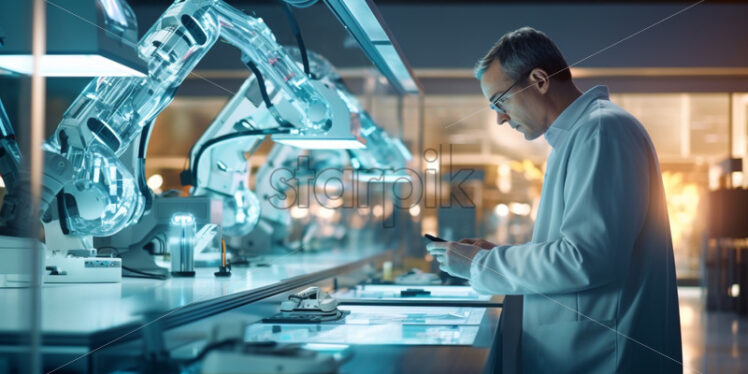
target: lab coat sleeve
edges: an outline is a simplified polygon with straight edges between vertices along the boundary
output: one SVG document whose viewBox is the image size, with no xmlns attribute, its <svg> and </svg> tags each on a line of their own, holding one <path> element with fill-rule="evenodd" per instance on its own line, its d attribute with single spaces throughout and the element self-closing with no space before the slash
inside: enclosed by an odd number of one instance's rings
<svg viewBox="0 0 748 374">
<path fill-rule="evenodd" d="M 563 201 L 550 201 L 553 210 L 538 213 L 562 214 L 560 237 L 551 241 L 501 246 L 478 253 L 471 265 L 470 283 L 476 290 L 498 294 L 536 294 L 577 292 L 600 286 L 618 279 L 626 270 L 634 243 L 643 225 L 647 212 L 649 188 L 649 155 L 641 135 L 634 124 L 622 125 L 612 120 L 604 122 L 573 143 L 566 168 Z"/>
</svg>

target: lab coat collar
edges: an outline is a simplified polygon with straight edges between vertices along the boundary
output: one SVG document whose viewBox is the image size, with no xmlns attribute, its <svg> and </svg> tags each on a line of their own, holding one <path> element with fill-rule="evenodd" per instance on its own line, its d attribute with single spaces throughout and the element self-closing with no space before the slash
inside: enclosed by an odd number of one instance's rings
<svg viewBox="0 0 748 374">
<path fill-rule="evenodd" d="M 572 129 L 578 125 L 580 118 L 590 104 L 594 101 L 600 99 L 609 100 L 608 86 L 599 85 L 591 88 L 571 103 L 556 119 L 546 131 L 544 135 L 549 144 L 554 148 L 561 144 Z"/>
</svg>

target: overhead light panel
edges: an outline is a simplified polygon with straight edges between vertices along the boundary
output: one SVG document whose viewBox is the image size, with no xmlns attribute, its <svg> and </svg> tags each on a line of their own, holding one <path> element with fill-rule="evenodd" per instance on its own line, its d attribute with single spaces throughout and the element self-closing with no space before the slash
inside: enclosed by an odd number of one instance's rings
<svg viewBox="0 0 748 374">
<path fill-rule="evenodd" d="M 323 132 L 307 131 L 301 131 L 288 134 L 274 134 L 271 138 L 275 142 L 306 149 L 355 149 L 366 148 L 366 140 L 360 137 L 360 126 L 357 127 L 351 120 L 351 114 L 347 103 L 345 99 L 345 94 L 340 92 L 336 89 L 319 84 L 320 92 L 325 99 L 330 108 L 331 116 L 330 128 Z"/>
<path fill-rule="evenodd" d="M 340 139 L 320 138 L 316 139 L 312 138 L 310 139 L 298 138 L 296 139 L 292 138 L 276 137 L 274 135 L 272 139 L 276 142 L 299 148 L 308 149 L 361 149 L 367 147 L 356 139 Z"/>
<path fill-rule="evenodd" d="M 71 55 L 48 55 L 41 56 L 40 74 L 44 76 L 57 77 L 79 77 L 102 76 L 144 76 L 144 74 L 130 67 L 99 55 L 83 55 L 79 54 Z M 0 68 L 20 74 L 27 75 L 32 75 L 32 67 L 33 57 L 29 55 L 0 55 Z M 92 74 L 93 69 L 96 73 Z"/>
<path fill-rule="evenodd" d="M 46 54 L 41 57 L 40 74 L 46 76 L 69 77 L 98 76 L 145 76 L 147 72 L 147 64 L 137 55 L 137 23 L 134 12 L 124 0 L 46 0 L 47 19 Z M 31 36 L 29 24 L 33 1 L 0 1 L 0 23 L 4 31 L 4 46 L 0 48 L 0 69 L 18 74 L 27 75 L 32 74 Z"/>
<path fill-rule="evenodd" d="M 355 19 L 358 20 L 361 26 L 366 33 L 369 40 L 373 42 L 390 41 L 389 37 L 367 3 L 364 1 L 343 1 Z"/>
<path fill-rule="evenodd" d="M 402 94 L 420 94 L 420 87 L 410 68 L 376 6 L 372 0 L 325 0 L 326 4 L 351 34 L 358 42 L 362 50 L 397 91 Z"/>
<path fill-rule="evenodd" d="M 375 47 L 379 53 L 386 62 L 391 72 L 405 91 L 411 93 L 420 91 L 414 80 L 408 68 L 393 45 L 389 44 L 377 44 Z"/>
</svg>

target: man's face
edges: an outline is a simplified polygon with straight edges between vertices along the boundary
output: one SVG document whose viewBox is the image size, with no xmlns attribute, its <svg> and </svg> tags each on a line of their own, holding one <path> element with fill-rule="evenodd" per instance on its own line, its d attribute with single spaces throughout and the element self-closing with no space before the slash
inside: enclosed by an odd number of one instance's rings
<svg viewBox="0 0 748 374">
<path fill-rule="evenodd" d="M 488 68 L 480 79 L 482 93 L 489 101 L 512 87 L 503 97 L 501 106 L 506 112 L 497 111 L 497 123 L 501 125 L 507 122 L 514 129 L 524 134 L 527 140 L 535 139 L 544 133 L 547 128 L 539 119 L 543 116 L 534 109 L 541 109 L 534 87 L 527 87 L 533 83 L 525 76 L 521 77 L 522 82 L 517 83 L 506 76 L 497 59 Z"/>
</svg>

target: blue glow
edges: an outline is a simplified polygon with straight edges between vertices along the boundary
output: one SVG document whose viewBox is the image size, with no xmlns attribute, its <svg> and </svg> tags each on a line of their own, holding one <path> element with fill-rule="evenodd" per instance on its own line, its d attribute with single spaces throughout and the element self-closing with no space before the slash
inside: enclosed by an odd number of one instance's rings
<svg viewBox="0 0 748 374">
<path fill-rule="evenodd" d="M 415 83 L 411 75 L 394 46 L 390 44 L 383 44 L 379 45 L 376 45 L 376 48 L 389 68 L 405 90 L 409 92 L 418 92 L 418 88 Z"/>
<path fill-rule="evenodd" d="M 366 2 L 357 0 L 351 1 L 344 1 L 343 2 L 348 9 L 364 30 L 371 41 L 388 41 L 390 40 L 380 23 Z"/>
<path fill-rule="evenodd" d="M 189 213 L 178 213 L 171 217 L 171 224 L 173 225 L 186 226 L 192 225 L 195 223 L 195 219 L 193 215 Z"/>
</svg>

